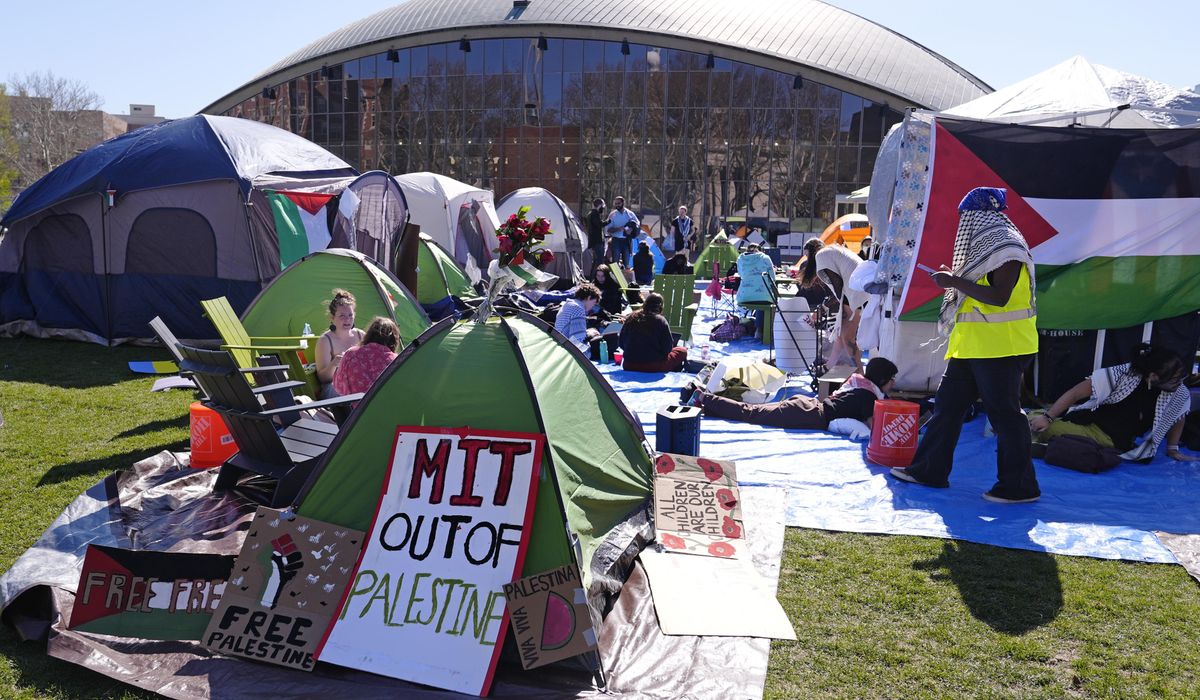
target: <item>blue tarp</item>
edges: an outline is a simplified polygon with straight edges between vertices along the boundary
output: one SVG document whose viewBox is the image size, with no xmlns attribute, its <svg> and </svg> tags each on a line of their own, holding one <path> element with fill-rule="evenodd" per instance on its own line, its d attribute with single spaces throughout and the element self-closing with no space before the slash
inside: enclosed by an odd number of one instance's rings
<svg viewBox="0 0 1200 700">
<path fill-rule="evenodd" d="M 354 176 L 357 170 L 324 149 L 299 136 L 270 125 L 232 117 L 197 115 L 190 117 L 167 121 L 124 134 L 89 149 L 58 167 L 22 192 L 0 223 L 6 226 L 61 201 L 84 194 L 102 194 L 113 188 L 119 196 L 128 192 L 193 182 L 227 179 L 239 180 L 244 195 L 249 193 L 251 181 L 257 176 L 269 173 L 301 173 L 314 178 L 326 170 L 330 176 Z"/>
<path fill-rule="evenodd" d="M 1151 562 L 1176 562 L 1175 557 L 1158 540 L 1152 531 L 1200 534 L 1200 510 L 1196 506 L 1196 494 L 1200 492 L 1200 463 L 1176 463 L 1162 454 L 1146 465 L 1124 463 L 1105 474 L 1089 475 L 1035 462 L 1043 498 L 1034 504 L 1004 505 L 985 502 L 980 495 L 995 483 L 995 438 L 983 436 L 985 421 L 980 417 L 964 425 L 949 489 L 936 489 L 900 482 L 886 475 L 887 470 L 867 463 L 864 443 L 822 432 L 774 429 L 704 417 L 701 429 L 701 455 L 735 460 L 742 484 L 768 484 L 788 488 L 785 522 L 790 526 L 865 533 L 922 535 L 1059 554 Z M 627 372 L 611 365 L 600 368 L 627 406 L 636 412 L 653 446 L 656 410 L 676 401 L 689 376 L 681 373 L 651 374 Z M 749 341 L 711 345 L 713 355 L 749 353 L 766 357 L 766 347 Z M 693 331 L 699 345 L 712 322 L 705 319 Z"/>
</svg>

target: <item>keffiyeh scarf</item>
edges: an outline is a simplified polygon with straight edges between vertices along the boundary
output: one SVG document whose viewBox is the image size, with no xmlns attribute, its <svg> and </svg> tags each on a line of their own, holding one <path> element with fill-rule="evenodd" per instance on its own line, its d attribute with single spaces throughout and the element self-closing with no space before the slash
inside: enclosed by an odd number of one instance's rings
<svg viewBox="0 0 1200 700">
<path fill-rule="evenodd" d="M 1122 459 L 1133 461 L 1147 460 L 1154 457 L 1160 444 L 1174 424 L 1185 417 L 1191 407 L 1191 397 L 1187 386 L 1181 386 L 1171 393 L 1161 392 L 1156 401 L 1154 418 L 1150 434 L 1142 443 L 1121 455 Z M 1091 377 L 1092 393 L 1087 401 L 1071 408 L 1068 413 L 1078 410 L 1093 410 L 1102 405 L 1116 404 L 1130 396 L 1140 383 L 1147 380 L 1132 370 L 1129 363 L 1097 370 Z"/>
<path fill-rule="evenodd" d="M 834 396 L 846 393 L 858 389 L 865 389 L 871 391 L 880 400 L 886 399 L 886 395 L 870 380 L 864 375 L 857 373 L 850 375 L 840 388 L 833 393 Z"/>
<path fill-rule="evenodd" d="M 1003 191 L 993 188 L 975 188 L 959 205 L 960 217 L 953 250 L 951 274 L 976 283 L 988 273 L 1013 260 L 1019 260 L 1026 266 L 1032 293 L 1035 286 L 1035 276 L 1033 260 L 1025 239 L 1009 218 L 1001 211 L 1006 208 Z M 938 329 L 941 335 L 948 337 L 955 323 L 958 312 L 967 297 L 962 292 L 948 287 L 945 291 L 939 315 Z"/>
</svg>

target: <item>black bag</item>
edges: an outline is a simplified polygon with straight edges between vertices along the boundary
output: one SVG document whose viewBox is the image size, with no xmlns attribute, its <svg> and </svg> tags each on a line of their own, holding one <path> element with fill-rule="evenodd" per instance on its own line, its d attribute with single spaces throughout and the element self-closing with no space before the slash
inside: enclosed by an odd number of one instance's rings
<svg viewBox="0 0 1200 700">
<path fill-rule="evenodd" d="M 1099 473 L 1115 467 L 1122 461 L 1118 450 L 1110 447 L 1104 447 L 1088 437 L 1073 435 L 1061 435 L 1050 438 L 1045 451 L 1044 461 L 1049 464 L 1087 473 Z"/>
</svg>

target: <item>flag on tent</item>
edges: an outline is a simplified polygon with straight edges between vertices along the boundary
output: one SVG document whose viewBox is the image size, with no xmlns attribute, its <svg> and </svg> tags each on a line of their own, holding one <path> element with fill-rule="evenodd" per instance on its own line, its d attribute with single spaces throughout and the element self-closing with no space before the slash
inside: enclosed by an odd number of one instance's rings
<svg viewBox="0 0 1200 700">
<path fill-rule="evenodd" d="M 958 218 L 956 206 L 966 192 L 979 185 L 1006 188 L 1009 216 L 1026 237 L 1036 263 L 1038 326 L 1057 329 L 1123 328 L 1200 309 L 1200 131 L 1066 128 L 1009 125 L 937 118 L 934 131 L 929 193 L 917 244 L 916 262 L 932 268 L 950 264 Z M 925 275 L 911 275 L 901 306 L 902 319 L 935 320 L 942 291 Z"/>
<path fill-rule="evenodd" d="M 332 238 L 325 207 L 336 195 L 330 194 L 279 191 L 268 193 L 278 238 L 281 270 L 309 253 L 327 248 Z"/>
</svg>

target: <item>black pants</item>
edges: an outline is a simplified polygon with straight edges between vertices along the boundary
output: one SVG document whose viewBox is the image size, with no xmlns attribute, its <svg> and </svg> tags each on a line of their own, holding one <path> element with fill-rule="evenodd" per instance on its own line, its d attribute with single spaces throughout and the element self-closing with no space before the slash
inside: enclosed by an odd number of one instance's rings
<svg viewBox="0 0 1200 700">
<path fill-rule="evenodd" d="M 1020 408 L 1020 390 L 1023 372 L 1034 355 L 981 359 L 950 359 L 936 394 L 933 413 L 908 472 L 924 483 L 940 486 L 947 485 L 964 418 L 969 407 L 977 398 L 982 400 L 997 440 L 997 483 L 994 488 L 1005 495 L 1025 497 L 1040 494 L 1031 458 L 1031 435 L 1027 420 Z"/>
</svg>

